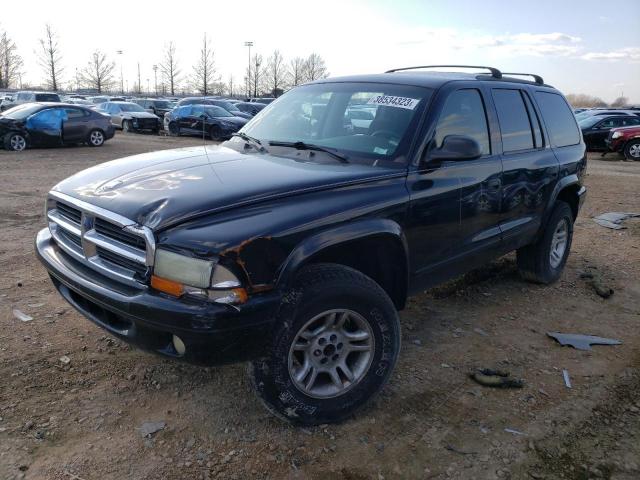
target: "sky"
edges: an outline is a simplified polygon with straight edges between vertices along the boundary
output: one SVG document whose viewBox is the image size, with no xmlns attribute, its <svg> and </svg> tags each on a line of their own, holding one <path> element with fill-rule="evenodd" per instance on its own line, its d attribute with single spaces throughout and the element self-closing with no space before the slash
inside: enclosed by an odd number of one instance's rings
<svg viewBox="0 0 640 480">
<path fill-rule="evenodd" d="M 205 32 L 213 44 L 217 70 L 224 82 L 232 75 L 236 84 L 241 84 L 248 61 L 247 41 L 255 42 L 252 51 L 267 57 L 278 48 L 286 59 L 316 52 L 324 58 L 331 76 L 379 72 L 396 67 L 431 64 L 456 64 L 489 65 L 508 71 L 536 73 L 565 93 L 584 93 L 598 96 L 609 102 L 623 94 L 633 103 L 640 103 L 640 30 L 636 27 L 640 14 L 640 0 L 617 0 L 608 3 L 601 0 L 504 0 L 393 0 L 325 0 L 312 2 L 303 0 L 190 1 L 185 3 L 161 0 L 151 2 L 111 0 L 96 7 L 85 1 L 30 0 L 28 14 L 0 16 L 0 30 L 5 29 L 16 43 L 25 63 L 24 81 L 39 85 L 44 78 L 35 56 L 47 22 L 58 32 L 65 70 L 62 78 L 68 83 L 73 80 L 76 68 L 84 67 L 95 49 L 100 49 L 116 62 L 118 79 L 121 65 L 125 81 L 132 87 L 137 77 L 137 63 L 140 63 L 143 88 L 154 85 L 153 65 L 160 63 L 165 43 L 175 41 L 179 63 L 185 78 L 190 76 Z"/>
</svg>

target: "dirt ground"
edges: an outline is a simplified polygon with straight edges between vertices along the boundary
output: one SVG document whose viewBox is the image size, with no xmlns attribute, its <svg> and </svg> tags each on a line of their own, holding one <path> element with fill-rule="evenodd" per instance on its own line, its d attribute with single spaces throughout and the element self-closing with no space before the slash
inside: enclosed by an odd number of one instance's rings
<svg viewBox="0 0 640 480">
<path fill-rule="evenodd" d="M 174 362 L 127 347 L 79 315 L 57 294 L 33 252 L 34 235 L 43 225 L 43 202 L 50 186 L 80 169 L 129 154 L 193 144 L 199 140 L 120 134 L 100 149 L 82 147 L 0 154 L 0 479 L 94 480 L 101 479 L 393 479 L 398 478 L 639 479 L 640 471 L 640 221 L 628 221 L 628 229 L 616 231 L 597 226 L 590 217 L 608 211 L 640 212 L 640 164 L 592 156 L 587 170 L 588 199 L 576 224 L 573 250 L 561 281 L 552 286 L 531 285 L 518 279 L 512 255 L 460 279 L 412 298 L 402 315 L 403 341 L 401 359 L 388 387 L 373 405 L 344 424 L 305 429 L 290 427 L 268 414 L 253 394 L 243 365 L 204 369 Z M 591 352 L 562 347 L 545 334 L 550 331 L 591 334 L 623 340 L 620 346 L 595 346 Z M 525 380 L 523 389 L 492 389 L 475 384 L 467 374 L 476 367 L 499 368 Z M 581 273 L 594 272 L 616 291 L 608 300 L 597 295 Z M 166 427 L 148 439 L 139 430 L 144 422 L 165 422 Z M 34 318 L 24 323 L 11 313 L 16 308 Z M 573 388 L 566 388 L 561 370 L 568 370 Z"/>
</svg>

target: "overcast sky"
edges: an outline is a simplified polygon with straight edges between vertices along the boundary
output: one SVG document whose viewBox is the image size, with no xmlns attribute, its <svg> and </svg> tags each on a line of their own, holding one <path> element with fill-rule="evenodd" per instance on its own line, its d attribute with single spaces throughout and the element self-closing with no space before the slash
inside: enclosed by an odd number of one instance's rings
<svg viewBox="0 0 640 480">
<path fill-rule="evenodd" d="M 632 102 L 640 103 L 640 0 L 582 0 L 578 1 L 526 0 L 422 0 L 367 1 L 329 0 L 262 0 L 187 2 L 158 0 L 151 2 L 111 0 L 105 2 L 30 0 L 27 8 L 4 9 L 0 24 L 13 38 L 25 62 L 25 81 L 38 84 L 44 79 L 35 54 L 47 22 L 58 32 L 65 64 L 64 81 L 73 80 L 76 67 L 83 68 L 95 48 L 105 51 L 123 70 L 130 87 L 135 83 L 137 61 L 141 65 L 143 89 L 148 78 L 153 89 L 153 65 L 160 62 L 164 44 L 172 39 L 176 43 L 180 65 L 185 75 L 190 75 L 205 31 L 213 42 L 218 72 L 226 82 L 231 74 L 240 84 L 248 61 L 244 41 L 254 41 L 253 49 L 266 57 L 277 47 L 287 59 L 315 52 L 324 57 L 331 75 L 378 72 L 394 67 L 435 63 L 491 65 L 507 71 L 535 72 L 566 93 L 588 93 L 611 101 L 623 92 Z"/>
</svg>

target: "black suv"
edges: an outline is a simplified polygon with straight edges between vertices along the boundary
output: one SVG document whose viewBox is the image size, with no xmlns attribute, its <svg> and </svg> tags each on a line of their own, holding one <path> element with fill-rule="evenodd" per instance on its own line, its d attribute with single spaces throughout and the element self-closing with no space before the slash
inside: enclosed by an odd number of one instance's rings
<svg viewBox="0 0 640 480">
<path fill-rule="evenodd" d="M 574 222 L 586 193 L 582 181 L 586 166 L 585 146 L 573 115 L 562 94 L 536 76 L 529 82 L 488 67 L 482 74 L 431 72 L 417 68 L 318 81 L 290 90 L 222 146 L 202 146 L 142 155 L 95 166 L 58 183 L 47 196 L 47 227 L 37 234 L 36 251 L 62 296 L 82 314 L 117 337 L 164 356 L 206 365 L 251 360 L 254 388 L 269 410 L 292 423 L 308 425 L 342 420 L 371 399 L 389 379 L 400 350 L 399 312 L 408 297 L 516 249 L 519 269 L 525 279 L 547 284 L 559 279 L 571 247 Z M 368 112 L 367 119 L 350 126 L 349 110 Z"/>
<path fill-rule="evenodd" d="M 132 102 L 137 104 L 162 119 L 166 113 L 170 112 L 174 107 L 173 103 L 168 100 L 162 99 L 143 99 L 137 98 L 132 100 Z"/>
</svg>

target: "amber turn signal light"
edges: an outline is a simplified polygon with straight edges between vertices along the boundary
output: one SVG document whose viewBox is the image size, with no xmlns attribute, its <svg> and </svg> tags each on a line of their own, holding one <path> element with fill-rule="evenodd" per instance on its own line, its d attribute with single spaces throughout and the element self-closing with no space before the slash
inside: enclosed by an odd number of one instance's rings
<svg viewBox="0 0 640 480">
<path fill-rule="evenodd" d="M 151 286 L 155 289 L 173 296 L 178 297 L 182 295 L 184 291 L 183 285 L 177 282 L 156 276 L 152 274 L 151 281 Z"/>
</svg>

